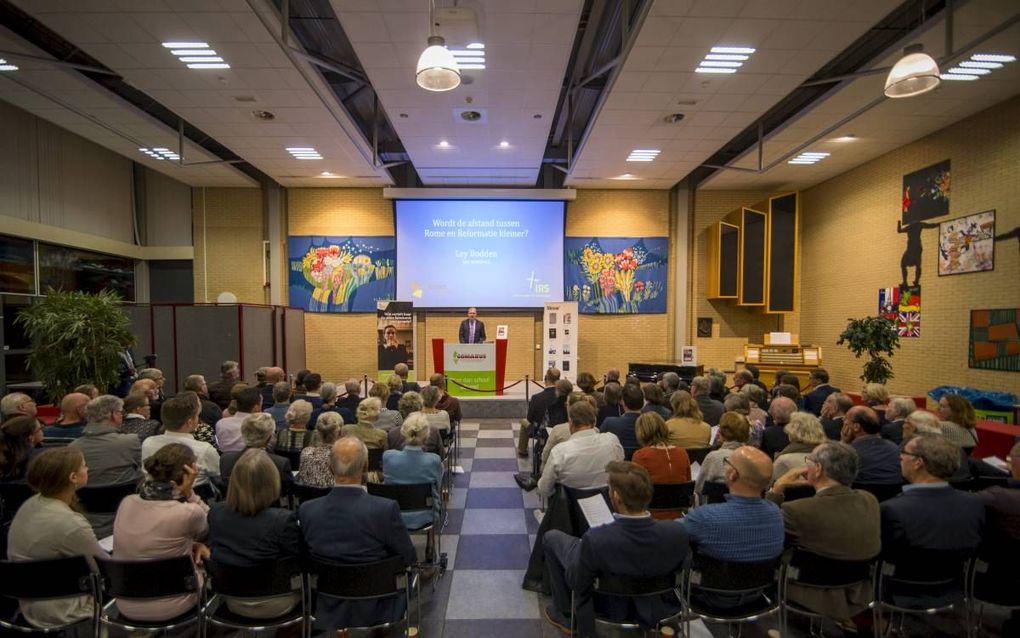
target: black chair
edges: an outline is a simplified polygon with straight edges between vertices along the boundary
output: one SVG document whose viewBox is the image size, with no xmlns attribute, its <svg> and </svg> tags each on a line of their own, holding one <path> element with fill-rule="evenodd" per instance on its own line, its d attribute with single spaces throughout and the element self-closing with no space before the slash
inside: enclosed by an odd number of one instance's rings
<svg viewBox="0 0 1020 638">
<path fill-rule="evenodd" d="M 682 602 L 679 590 L 682 584 L 682 570 L 656 576 L 637 577 L 608 574 L 599 574 L 595 579 L 593 586 L 593 594 L 632 599 L 670 594 L 675 595 L 678 607 Z M 657 620 L 654 627 L 645 626 L 633 619 L 620 621 L 595 616 L 595 635 L 600 636 L 616 632 L 646 632 L 654 630 L 654 635 L 658 636 L 662 626 L 679 617 L 682 612 L 682 606 L 680 612 Z M 577 607 L 576 593 L 572 591 L 571 598 L 571 632 L 576 631 Z"/>
<path fill-rule="evenodd" d="M 785 577 L 783 583 L 783 598 L 785 612 L 808 617 L 811 623 L 810 634 L 815 636 L 815 622 L 825 617 L 789 599 L 789 585 L 793 584 L 803 588 L 818 589 L 844 589 L 864 584 L 872 584 L 878 557 L 862 561 L 845 561 L 825 557 L 797 548 L 793 552 L 784 571 Z"/>
<path fill-rule="evenodd" d="M 969 592 L 971 604 L 978 608 L 972 612 L 976 628 L 980 630 L 983 620 L 985 605 L 993 605 L 1014 612 L 1020 610 L 1020 558 L 1007 550 L 994 553 L 997 558 L 993 561 L 989 556 L 976 559 L 970 574 Z"/>
<path fill-rule="evenodd" d="M 297 505 L 306 501 L 325 496 L 330 492 L 332 488 L 315 486 L 305 484 L 295 481 L 291 484 L 290 493 Z"/>
<path fill-rule="evenodd" d="M 874 495 L 880 503 L 896 496 L 902 492 L 902 484 L 881 484 L 859 483 L 854 483 L 851 488 L 867 491 Z"/>
<path fill-rule="evenodd" d="M 22 504 L 36 493 L 24 482 L 4 481 L 0 483 L 0 522 L 13 520 L 15 514 Z"/>
<path fill-rule="evenodd" d="M 11 601 L 24 601 L 47 600 L 88 596 L 92 599 L 91 624 L 95 628 L 99 614 L 99 610 L 95 576 L 86 558 L 82 556 L 73 556 L 63 558 L 33 561 L 0 561 L 0 596 Z M 48 629 L 41 629 L 31 625 L 16 612 L 9 618 L 0 618 L 0 627 L 25 634 L 57 634 L 81 621 Z"/>
<path fill-rule="evenodd" d="M 782 557 L 762 562 L 725 562 L 702 555 L 696 555 L 685 571 L 683 581 L 684 618 L 686 635 L 690 635 L 690 624 L 693 619 L 699 618 L 712 622 L 728 623 L 744 622 L 779 613 L 780 634 L 785 635 L 785 624 L 782 612 Z"/>
<path fill-rule="evenodd" d="M 432 522 L 415 528 L 407 528 L 410 533 L 423 533 L 427 536 L 425 562 L 418 567 L 429 565 L 438 567 L 440 578 L 447 568 L 447 557 L 441 551 L 441 533 L 439 533 L 439 523 L 442 519 L 441 502 L 440 513 L 436 514 L 432 483 L 400 484 L 387 484 L 370 482 L 366 485 L 369 494 L 396 501 L 402 513 L 410 513 L 427 512 L 432 515 Z"/>
<path fill-rule="evenodd" d="M 874 615 L 874 627 L 881 627 L 882 612 L 886 609 L 906 615 L 932 615 L 946 611 L 953 611 L 963 603 L 968 637 L 971 633 L 970 606 L 965 603 L 967 592 L 967 574 L 970 568 L 971 557 L 961 551 L 941 550 L 899 550 L 883 558 L 876 571 Z"/>
<path fill-rule="evenodd" d="M 400 556 L 394 556 L 379 561 L 363 564 L 343 564 L 311 557 L 306 560 L 310 579 L 309 597 L 317 595 L 344 601 L 356 601 L 385 598 L 404 595 L 405 609 L 401 618 L 383 622 L 369 627 L 351 627 L 335 629 L 356 629 L 372 631 L 372 635 L 384 635 L 390 631 L 402 629 L 405 636 L 410 636 L 409 611 L 413 579 Z M 316 618 L 312 614 L 310 623 Z"/>
<path fill-rule="evenodd" d="M 691 482 L 670 484 L 653 484 L 653 492 L 652 499 L 648 507 L 650 512 L 664 511 L 687 510 L 693 505 L 695 483 Z"/>
<path fill-rule="evenodd" d="M 179 616 L 162 622 L 153 622 L 133 620 L 124 616 L 116 606 L 118 596 L 129 599 L 155 599 L 182 595 L 195 594 L 200 601 L 201 588 L 191 554 L 167 559 L 120 561 L 99 556 L 95 558 L 100 574 L 100 589 L 105 601 L 99 615 L 99 625 L 117 627 L 126 631 L 136 631 L 153 633 L 164 632 L 172 636 L 174 632 L 192 624 L 201 625 L 201 606 L 197 602 L 194 609 Z"/>
<path fill-rule="evenodd" d="M 699 504 L 716 504 L 725 502 L 725 497 L 729 492 L 727 484 L 723 482 L 709 482 L 707 481 L 702 484 L 702 490 L 699 499 Z"/>
<path fill-rule="evenodd" d="M 687 454 L 690 462 L 692 464 L 696 462 L 701 466 L 704 462 L 705 458 L 713 449 L 709 447 L 704 447 L 702 448 L 684 448 Z"/>
<path fill-rule="evenodd" d="M 207 558 L 204 563 L 208 577 L 206 584 L 207 599 L 202 609 L 203 626 L 214 625 L 241 631 L 257 632 L 277 629 L 297 624 L 302 624 L 302 635 L 307 634 L 305 625 L 308 617 L 307 598 L 305 590 L 305 582 L 300 561 L 295 559 L 274 562 L 252 567 L 240 567 L 230 566 Z M 289 612 L 273 619 L 255 619 L 236 614 L 228 609 L 226 603 L 230 601 L 252 601 L 291 594 L 298 595 L 300 602 Z"/>
<path fill-rule="evenodd" d="M 577 501 L 599 494 L 604 499 L 608 507 L 612 508 L 607 486 L 585 489 L 573 488 L 557 483 L 556 490 L 562 490 L 562 494 L 566 499 L 570 520 L 571 534 L 579 538 L 590 528 L 586 518 Z"/>
<path fill-rule="evenodd" d="M 790 502 L 805 498 L 809 498 L 815 495 L 815 488 L 810 485 L 795 485 L 786 488 L 783 493 L 783 498 L 784 502 Z"/>
<path fill-rule="evenodd" d="M 382 458 L 385 450 L 381 448 L 370 448 L 368 451 L 368 472 L 382 472 Z"/>
<path fill-rule="evenodd" d="M 102 486 L 89 486 L 80 488 L 76 493 L 79 501 L 86 511 L 93 514 L 116 513 L 120 503 L 126 497 L 137 492 L 137 481 L 133 482 Z"/>
</svg>

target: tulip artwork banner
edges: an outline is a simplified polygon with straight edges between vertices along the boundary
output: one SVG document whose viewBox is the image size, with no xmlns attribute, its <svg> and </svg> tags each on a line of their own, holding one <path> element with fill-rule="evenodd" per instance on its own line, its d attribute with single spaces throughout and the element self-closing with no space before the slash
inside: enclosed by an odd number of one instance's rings
<svg viewBox="0 0 1020 638">
<path fill-rule="evenodd" d="M 653 314 L 666 312 L 667 298 L 666 294 L 668 251 L 668 237 L 629 238 L 615 237 L 565 237 L 564 242 L 565 267 L 564 280 L 564 300 L 577 301 L 581 314 Z"/>
<path fill-rule="evenodd" d="M 395 238 L 391 236 L 357 236 L 341 237 L 319 236 L 289 236 L 288 241 L 288 263 L 289 305 L 313 312 L 376 312 L 377 301 L 395 298 Z"/>
</svg>

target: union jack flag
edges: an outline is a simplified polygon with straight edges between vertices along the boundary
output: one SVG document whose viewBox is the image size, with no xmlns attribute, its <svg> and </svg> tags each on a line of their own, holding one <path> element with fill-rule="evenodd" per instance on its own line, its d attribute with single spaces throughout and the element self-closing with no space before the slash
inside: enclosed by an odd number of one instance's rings
<svg viewBox="0 0 1020 638">
<path fill-rule="evenodd" d="M 920 337 L 920 311 L 898 312 L 897 327 L 897 334 L 901 337 Z"/>
</svg>

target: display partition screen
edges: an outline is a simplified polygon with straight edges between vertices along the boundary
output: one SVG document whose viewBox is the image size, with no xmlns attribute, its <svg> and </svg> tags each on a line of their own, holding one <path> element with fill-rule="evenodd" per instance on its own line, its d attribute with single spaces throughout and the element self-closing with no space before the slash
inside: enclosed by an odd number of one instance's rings
<svg viewBox="0 0 1020 638">
<path fill-rule="evenodd" d="M 493 308 L 539 308 L 547 301 L 563 301 L 563 239 L 565 203 L 560 201 L 504 200 L 397 200 L 395 204 L 397 248 L 397 299 L 412 302 L 416 308 L 459 308 L 473 306 Z"/>
</svg>

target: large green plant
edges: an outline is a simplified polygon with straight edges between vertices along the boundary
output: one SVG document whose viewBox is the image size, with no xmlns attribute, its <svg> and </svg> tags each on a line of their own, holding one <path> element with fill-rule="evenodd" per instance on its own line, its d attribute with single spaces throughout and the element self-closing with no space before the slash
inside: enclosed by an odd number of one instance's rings
<svg viewBox="0 0 1020 638">
<path fill-rule="evenodd" d="M 129 329 L 129 318 L 120 307 L 121 299 L 115 292 L 105 291 L 95 294 L 50 290 L 41 301 L 21 311 L 16 321 L 24 326 L 26 333 L 32 341 L 34 350 L 28 357 L 28 368 L 36 380 L 41 381 L 50 398 L 55 401 L 82 383 L 91 383 L 103 390 L 119 380 L 118 368 L 122 351 L 133 343 L 134 338 Z"/>
<path fill-rule="evenodd" d="M 880 316 L 857 319 L 848 319 L 847 327 L 840 335 L 837 345 L 846 344 L 848 349 L 859 359 L 865 352 L 870 359 L 865 363 L 861 379 L 868 383 L 885 383 L 894 376 L 890 361 L 883 355 L 893 356 L 895 349 L 900 347 L 898 335 L 893 321 Z"/>
</svg>

